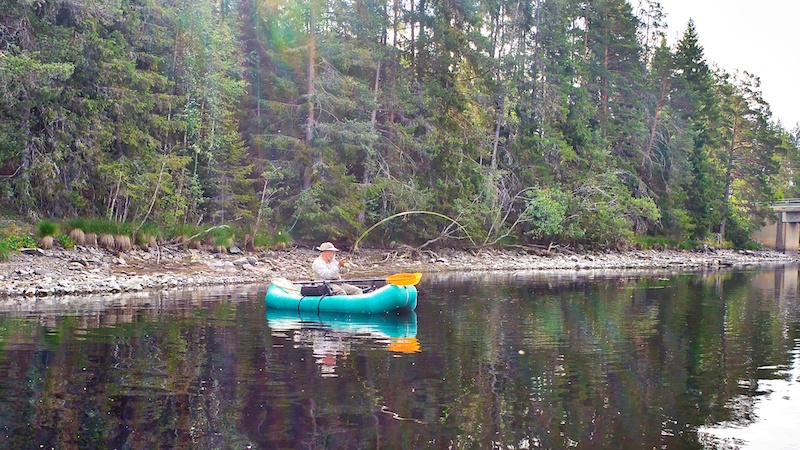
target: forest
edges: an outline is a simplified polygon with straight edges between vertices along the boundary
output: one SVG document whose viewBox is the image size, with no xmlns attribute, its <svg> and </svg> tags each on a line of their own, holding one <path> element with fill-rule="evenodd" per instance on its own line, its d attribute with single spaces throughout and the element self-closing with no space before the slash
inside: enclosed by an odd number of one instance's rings
<svg viewBox="0 0 800 450">
<path fill-rule="evenodd" d="M 43 0 L 4 0 L 0 16 L 0 207 L 3 215 L 28 220 L 102 219 L 166 238 L 189 228 L 225 226 L 262 244 L 284 235 L 298 242 L 357 244 L 470 247 L 551 244 L 614 249 L 660 241 L 672 245 L 707 241 L 741 248 L 750 245 L 750 234 L 772 216 L 770 202 L 800 196 L 794 163 L 799 157 L 800 126 L 774 120 L 761 94 L 757 69 L 730 72 L 705 59 L 701 37 L 690 20 L 674 45 L 667 44 L 667 25 L 659 2 L 648 0 Z"/>
</svg>

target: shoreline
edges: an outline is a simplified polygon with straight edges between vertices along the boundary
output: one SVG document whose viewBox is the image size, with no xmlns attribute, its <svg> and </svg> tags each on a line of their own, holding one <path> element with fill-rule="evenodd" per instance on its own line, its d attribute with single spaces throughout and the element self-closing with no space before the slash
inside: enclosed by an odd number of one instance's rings
<svg viewBox="0 0 800 450">
<path fill-rule="evenodd" d="M 297 247 L 285 250 L 229 254 L 166 248 L 148 251 L 136 250 L 120 254 L 90 247 L 79 247 L 73 250 L 53 250 L 25 249 L 0 264 L 0 300 L 14 303 L 33 302 L 50 297 L 91 295 L 237 285 L 260 284 L 266 286 L 270 279 L 280 277 L 296 280 L 311 279 L 310 266 L 319 251 Z M 708 249 L 704 251 L 638 250 L 620 252 L 548 253 L 532 249 L 484 249 L 479 252 L 449 249 L 419 252 L 413 254 L 383 249 L 363 249 L 353 254 L 345 253 L 352 266 L 344 278 L 375 278 L 403 272 L 442 273 L 524 271 L 544 271 L 573 272 L 620 269 L 688 271 L 702 269 L 720 270 L 739 267 L 792 264 L 800 261 L 799 257 L 768 250 L 758 251 L 741 251 Z"/>
</svg>

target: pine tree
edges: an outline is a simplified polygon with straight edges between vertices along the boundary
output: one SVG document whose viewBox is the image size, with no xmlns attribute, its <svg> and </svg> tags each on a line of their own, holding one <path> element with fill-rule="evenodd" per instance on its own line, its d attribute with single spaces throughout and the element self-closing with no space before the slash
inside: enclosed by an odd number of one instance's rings
<svg viewBox="0 0 800 450">
<path fill-rule="evenodd" d="M 688 155 L 690 169 L 684 190 L 687 194 L 685 208 L 692 217 L 692 236 L 697 239 L 705 238 L 714 224 L 718 223 L 720 200 L 722 191 L 719 170 L 713 163 L 713 153 L 720 143 L 714 127 L 717 121 L 718 111 L 717 101 L 715 97 L 713 76 L 705 60 L 703 48 L 699 43 L 694 23 L 690 20 L 683 36 L 678 43 L 675 55 L 676 76 L 672 85 L 672 105 L 685 128 L 691 130 L 693 143 Z"/>
</svg>

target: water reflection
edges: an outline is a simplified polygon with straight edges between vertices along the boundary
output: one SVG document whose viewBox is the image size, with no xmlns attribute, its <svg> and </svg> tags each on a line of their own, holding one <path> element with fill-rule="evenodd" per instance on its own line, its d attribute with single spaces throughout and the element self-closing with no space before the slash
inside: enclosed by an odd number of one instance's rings
<svg viewBox="0 0 800 450">
<path fill-rule="evenodd" d="M 737 381 L 741 391 L 726 400 L 726 414 L 723 419 L 698 429 L 699 439 L 705 449 L 763 449 L 796 448 L 797 442 L 787 440 L 787 436 L 792 436 L 800 419 L 800 408 L 797 401 L 800 397 L 800 338 L 794 336 L 793 324 L 797 324 L 797 318 L 800 311 L 800 298 L 798 294 L 798 269 L 793 265 L 780 270 L 760 272 L 752 278 L 751 285 L 754 289 L 754 295 L 761 295 L 776 307 L 776 331 L 794 344 L 785 355 L 776 355 L 775 364 L 760 365 Z"/>
<path fill-rule="evenodd" d="M 797 399 L 800 374 L 800 309 L 797 290 L 797 266 L 780 270 L 706 271 L 696 273 L 640 272 L 547 275 L 521 272 L 429 277 L 420 284 L 420 306 L 409 316 L 338 316 L 264 310 L 264 286 L 214 293 L 208 290 L 143 296 L 0 305 L 0 448 L 582 448 L 786 448 L 795 444 L 791 431 L 800 420 Z"/>
<path fill-rule="evenodd" d="M 320 376 L 325 377 L 337 377 L 336 367 L 341 360 L 346 359 L 351 352 L 353 345 L 374 343 L 375 346 L 397 353 L 415 353 L 421 351 L 417 337 L 417 317 L 415 312 L 408 312 L 401 315 L 375 315 L 343 314 L 273 309 L 266 310 L 267 321 L 273 336 L 292 342 L 295 348 L 311 348 L 315 361 L 320 367 Z"/>
<path fill-rule="evenodd" d="M 797 442 L 787 442 L 787 436 L 792 436 L 800 420 L 800 407 L 797 402 L 800 397 L 800 340 L 794 352 L 793 368 L 774 366 L 763 366 L 758 368 L 767 377 L 758 381 L 758 396 L 738 395 L 728 401 L 728 407 L 735 413 L 730 421 L 706 427 L 700 427 L 698 433 L 701 441 L 706 449 L 767 449 L 796 448 Z"/>
<path fill-rule="evenodd" d="M 760 420 L 763 388 L 786 374 L 766 368 L 792 366 L 794 347 L 800 333 L 796 265 L 775 270 L 728 271 L 712 269 L 690 274 L 665 271 L 624 271 L 566 274 L 462 274 L 428 278 L 418 312 L 428 322 L 435 319 L 432 342 L 448 342 L 446 367 L 460 365 L 461 373 L 475 376 L 465 383 L 494 387 L 478 400 L 498 399 L 489 405 L 462 405 L 461 409 L 485 407 L 496 413 L 494 443 L 511 448 L 527 445 L 544 448 L 701 448 L 697 427 L 704 424 L 734 424 L 738 426 Z M 458 442 L 486 443 L 491 437 L 477 433 L 480 426 L 463 416 L 466 429 L 459 434 Z M 796 445 L 787 432 L 776 439 L 786 448 Z M 514 381 L 504 389 L 494 388 L 502 377 L 512 377 Z M 470 349 L 480 362 L 474 368 L 462 349 Z M 437 352 L 423 334 L 426 351 Z"/>
</svg>

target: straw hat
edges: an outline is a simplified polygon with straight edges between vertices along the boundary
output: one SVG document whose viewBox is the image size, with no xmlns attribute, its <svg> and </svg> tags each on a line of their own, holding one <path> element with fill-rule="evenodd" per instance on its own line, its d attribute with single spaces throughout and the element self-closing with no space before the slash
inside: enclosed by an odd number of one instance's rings
<svg viewBox="0 0 800 450">
<path fill-rule="evenodd" d="M 324 242 L 318 247 L 316 248 L 320 251 L 331 251 L 338 252 L 339 250 L 330 242 Z"/>
</svg>

